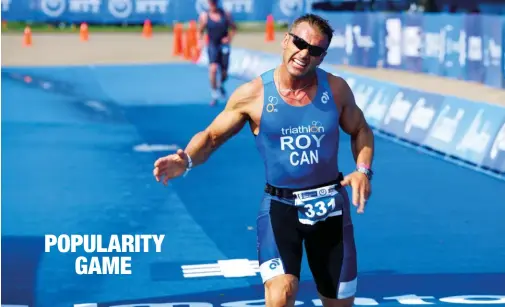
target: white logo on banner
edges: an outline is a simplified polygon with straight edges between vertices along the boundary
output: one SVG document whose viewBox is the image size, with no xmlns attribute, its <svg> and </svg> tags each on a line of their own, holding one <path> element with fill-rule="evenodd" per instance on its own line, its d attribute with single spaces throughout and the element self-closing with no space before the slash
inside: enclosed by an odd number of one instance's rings
<svg viewBox="0 0 505 307">
<path fill-rule="evenodd" d="M 458 127 L 459 123 L 463 117 L 465 112 L 462 108 L 458 108 L 456 115 L 452 118 L 446 115 L 452 109 L 448 106 L 445 106 L 442 110 L 434 125 L 430 134 L 433 138 L 446 143 L 450 143 L 453 139 Z"/>
<path fill-rule="evenodd" d="M 386 30 L 387 32 L 385 40 L 386 40 L 387 55 L 386 62 L 391 65 L 400 65 L 402 61 L 401 56 L 401 39 L 402 33 L 401 26 L 402 28 L 401 20 L 396 18 L 386 19 Z"/>
<path fill-rule="evenodd" d="M 352 27 L 352 31 L 354 35 L 355 40 L 358 47 L 368 49 L 372 48 L 375 44 L 371 36 L 367 35 L 361 35 L 361 26 L 356 25 Z"/>
<path fill-rule="evenodd" d="M 279 2 L 281 12 L 285 15 L 288 16 L 292 16 L 301 13 L 303 9 L 303 1 L 305 0 L 280 0 L 280 4 Z"/>
<path fill-rule="evenodd" d="M 109 0 L 108 5 L 109 12 L 115 17 L 118 18 L 127 18 L 132 14 L 133 10 L 133 5 L 132 0 Z"/>
<path fill-rule="evenodd" d="M 100 10 L 101 0 L 69 0 L 69 11 L 75 13 L 89 13 L 87 12 L 99 13 Z"/>
<path fill-rule="evenodd" d="M 167 0 L 137 0 L 136 3 L 136 7 L 135 11 L 138 13 L 154 13 L 158 12 L 162 14 L 164 14 L 168 11 L 168 7 L 171 1 Z"/>
<path fill-rule="evenodd" d="M 484 153 L 491 138 L 489 131 L 490 127 L 490 122 L 486 120 L 483 124 L 482 116 L 484 112 L 483 110 L 479 110 L 479 111 L 462 139 L 458 144 L 456 148 L 457 151 L 470 151 L 475 152 L 480 154 Z"/>
<path fill-rule="evenodd" d="M 404 131 L 406 133 L 410 133 L 411 129 L 414 128 L 420 129 L 424 131 L 428 130 L 432 121 L 435 116 L 435 109 L 429 106 L 425 108 L 426 102 L 425 98 L 420 98 L 414 106 L 411 113 L 408 118 L 405 124 Z"/>
<path fill-rule="evenodd" d="M 421 33 L 422 32 L 420 27 L 408 26 L 403 29 L 402 46 L 404 56 L 413 57 L 420 57 L 421 55 L 422 42 Z"/>
<path fill-rule="evenodd" d="M 491 148 L 490 153 L 490 158 L 494 160 L 495 159 L 497 158 L 499 153 L 503 151 L 505 151 L 505 123 L 501 128 L 497 135 L 497 136 Z"/>
<path fill-rule="evenodd" d="M 5 12 L 9 11 L 11 2 L 13 0 L 1 0 L 1 8 L 3 12 Z"/>
<path fill-rule="evenodd" d="M 502 46 L 496 42 L 493 38 L 490 38 L 487 45 L 485 46 L 484 51 L 484 66 L 488 67 L 489 66 L 500 66 L 500 62 L 502 51 Z"/>
<path fill-rule="evenodd" d="M 402 91 L 395 95 L 395 96 L 387 114 L 384 119 L 384 124 L 389 124 L 391 120 L 395 120 L 404 123 L 408 116 L 409 112 L 412 107 L 412 103 L 407 100 L 403 100 L 404 94 Z"/>
<path fill-rule="evenodd" d="M 461 67 L 465 66 L 466 62 L 466 49 L 467 51 L 466 42 L 466 32 L 462 30 L 460 31 L 458 40 L 454 40 L 447 36 L 447 32 L 453 31 L 453 27 L 449 25 L 444 27 L 446 31 L 445 33 L 446 45 L 446 54 L 458 53 L 459 55 L 458 60 Z M 449 61 L 445 64 L 449 67 L 451 67 L 455 64 Z"/>
<path fill-rule="evenodd" d="M 424 34 L 425 39 L 424 44 L 424 56 L 432 58 L 438 58 L 441 63 L 444 59 L 445 49 L 444 44 L 445 46 L 445 33 L 442 29 L 439 33 L 432 33 L 428 32 Z"/>
<path fill-rule="evenodd" d="M 381 103 L 383 99 L 383 90 L 379 90 L 372 101 L 366 109 L 365 113 L 365 117 L 368 119 L 372 119 L 379 122 L 382 121 L 387 110 L 388 105 L 387 104 L 383 104 Z"/>
<path fill-rule="evenodd" d="M 472 61 L 481 61 L 483 58 L 483 51 L 482 53 L 483 46 L 482 41 L 482 37 L 478 36 L 469 36 L 468 41 L 468 59 Z"/>
<path fill-rule="evenodd" d="M 254 5 L 254 0 L 220 0 L 222 4 L 223 9 L 231 13 L 252 13 Z M 209 9 L 208 0 L 197 0 L 195 3 L 195 8 L 198 13 L 199 14 Z"/>
<path fill-rule="evenodd" d="M 345 34 L 345 50 L 348 55 L 352 54 L 354 42 L 353 43 L 354 38 L 353 40 L 352 26 L 348 24 L 346 25 Z"/>
<path fill-rule="evenodd" d="M 342 49 L 346 47 L 346 37 L 345 33 L 341 33 L 337 32 L 338 31 L 337 29 L 335 33 L 328 48 L 329 49 L 339 48 Z"/>
<path fill-rule="evenodd" d="M 40 5 L 41 5 L 41 9 L 44 14 L 50 17 L 58 17 L 62 14 L 63 14 L 66 8 L 66 5 L 65 0 L 41 0 Z"/>
</svg>

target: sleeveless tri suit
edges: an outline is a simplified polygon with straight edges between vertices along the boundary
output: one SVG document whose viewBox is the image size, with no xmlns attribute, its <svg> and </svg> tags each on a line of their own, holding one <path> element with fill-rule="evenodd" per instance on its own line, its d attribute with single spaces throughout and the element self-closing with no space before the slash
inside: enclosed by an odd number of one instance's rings
<svg viewBox="0 0 505 307">
<path fill-rule="evenodd" d="M 281 274 L 293 274 L 299 278 L 304 243 L 309 266 L 320 294 L 329 298 L 346 298 L 355 295 L 357 283 L 357 268 L 353 226 L 350 214 L 350 204 L 346 190 L 338 183 L 343 179 L 338 167 L 339 133 L 339 112 L 335 103 L 329 86 L 327 73 L 318 67 L 317 71 L 318 85 L 317 93 L 311 103 L 302 107 L 292 106 L 286 103 L 279 94 L 273 79 L 274 69 L 261 74 L 264 90 L 264 101 L 258 134 L 254 139 L 264 162 L 266 177 L 265 193 L 257 219 L 258 253 L 261 274 L 263 282 Z"/>
</svg>

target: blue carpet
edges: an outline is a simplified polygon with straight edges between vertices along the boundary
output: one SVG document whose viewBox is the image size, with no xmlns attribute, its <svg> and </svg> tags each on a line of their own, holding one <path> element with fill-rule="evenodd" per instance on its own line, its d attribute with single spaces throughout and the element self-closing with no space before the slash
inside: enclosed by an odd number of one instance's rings
<svg viewBox="0 0 505 307">
<path fill-rule="evenodd" d="M 209 264 L 228 259 L 256 259 L 256 217 L 264 181 L 263 165 L 247 127 L 201 166 L 166 187 L 155 182 L 152 176 L 152 164 L 156 158 L 171 151 L 152 152 L 135 150 L 139 144 L 164 144 L 171 148 L 186 145 L 192 135 L 207 126 L 224 106 L 208 107 L 209 93 L 206 70 L 192 65 L 167 65 L 42 68 L 3 68 L 2 73 L 2 302 L 40 307 L 62 307 L 80 303 L 99 303 L 103 306 L 126 304 L 145 307 L 157 302 L 206 302 L 228 306 L 227 302 L 263 299 L 260 275 L 227 279 L 223 276 L 184 278 L 181 265 Z M 435 305 L 456 304 L 440 298 L 462 295 L 505 295 L 505 182 L 422 153 L 384 138 L 377 138 L 373 195 L 363 216 L 353 215 L 357 239 L 360 276 L 357 305 L 394 305 L 420 302 L 399 295 L 425 296 L 425 301 Z M 76 275 L 75 260 L 79 253 L 44 253 L 44 234 L 165 234 L 162 253 L 131 253 L 133 275 Z M 299 300 L 310 306 L 317 297 L 308 268 L 304 260 Z M 342 136 L 340 162 L 344 172 L 351 172 L 353 165 L 349 136 Z M 227 85 L 229 93 L 243 82 L 232 78 Z M 505 299 L 486 302 L 505 304 Z"/>
</svg>

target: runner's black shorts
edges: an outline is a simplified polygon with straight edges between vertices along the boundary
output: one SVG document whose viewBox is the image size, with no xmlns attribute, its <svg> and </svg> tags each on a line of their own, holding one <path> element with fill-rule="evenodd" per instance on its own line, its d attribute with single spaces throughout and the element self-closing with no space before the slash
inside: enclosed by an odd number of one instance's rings
<svg viewBox="0 0 505 307">
<path fill-rule="evenodd" d="M 264 283 L 277 276 L 285 274 L 293 275 L 300 279 L 303 245 L 305 249 L 308 263 L 318 291 L 323 297 L 341 299 L 355 296 L 357 285 L 357 264 L 353 225 L 351 220 L 348 194 L 344 187 L 338 187 L 340 200 L 343 204 L 340 214 L 329 217 L 312 225 L 308 225 L 300 221 L 299 210 L 293 199 L 282 198 L 265 193 L 261 205 L 257 219 L 257 249 L 261 276 Z"/>
</svg>

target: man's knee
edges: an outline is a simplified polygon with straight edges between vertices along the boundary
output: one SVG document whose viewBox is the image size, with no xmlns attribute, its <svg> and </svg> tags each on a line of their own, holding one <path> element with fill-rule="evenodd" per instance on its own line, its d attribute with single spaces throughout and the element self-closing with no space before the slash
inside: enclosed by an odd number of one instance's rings
<svg viewBox="0 0 505 307">
<path fill-rule="evenodd" d="M 293 306 L 296 298 L 296 294 L 298 289 L 298 280 L 295 276 L 286 274 L 275 277 L 265 283 L 266 301 L 266 307 L 276 307 Z"/>
<path fill-rule="evenodd" d="M 209 72 L 212 74 L 216 74 L 218 70 L 218 64 L 216 63 L 211 63 L 209 66 Z"/>
</svg>

